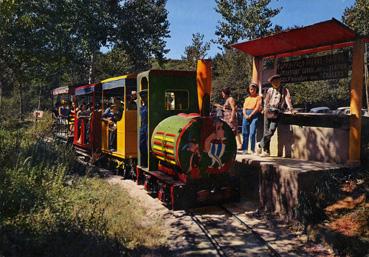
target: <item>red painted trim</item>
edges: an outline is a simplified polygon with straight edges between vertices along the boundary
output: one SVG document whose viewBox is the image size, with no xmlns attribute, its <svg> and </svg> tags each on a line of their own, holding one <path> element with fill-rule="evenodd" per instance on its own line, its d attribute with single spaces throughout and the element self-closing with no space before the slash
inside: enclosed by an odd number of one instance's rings
<svg viewBox="0 0 369 257">
<path fill-rule="evenodd" d="M 87 88 L 91 87 L 95 87 L 97 85 L 95 84 L 87 84 L 87 85 L 76 87 L 75 90 Z"/>
<path fill-rule="evenodd" d="M 174 156 L 167 154 L 169 155 L 166 155 L 167 160 L 168 159 L 175 160 Z"/>
<path fill-rule="evenodd" d="M 189 114 L 185 113 L 179 113 L 178 116 L 188 118 L 200 117 L 201 115 L 198 113 L 187 113 Z"/>
<path fill-rule="evenodd" d="M 171 145 L 166 143 L 165 142 L 164 147 L 170 149 L 174 149 L 174 145 Z"/>
<path fill-rule="evenodd" d="M 188 176 L 187 175 L 183 173 L 179 173 L 178 176 L 179 180 L 184 183 L 187 183 L 187 180 Z"/>
<path fill-rule="evenodd" d="M 165 154 L 161 152 L 155 151 L 153 151 L 153 153 L 160 156 L 165 157 Z"/>
<path fill-rule="evenodd" d="M 173 137 L 177 137 L 176 136 L 175 134 L 168 133 L 166 134 L 164 135 L 166 136 Z"/>
<path fill-rule="evenodd" d="M 156 132 L 156 134 L 162 135 L 166 134 L 165 133 L 161 131 L 157 131 L 159 132 Z"/>
<path fill-rule="evenodd" d="M 172 169 L 164 165 L 159 163 L 158 168 L 161 171 L 169 175 L 174 176 L 176 175 L 176 172 Z"/>
<path fill-rule="evenodd" d="M 174 185 L 171 185 L 170 189 L 171 203 L 172 209 L 174 209 Z"/>
<path fill-rule="evenodd" d="M 162 142 L 158 141 L 154 141 L 155 146 L 156 145 L 158 145 L 162 146 L 163 145 Z"/>
</svg>

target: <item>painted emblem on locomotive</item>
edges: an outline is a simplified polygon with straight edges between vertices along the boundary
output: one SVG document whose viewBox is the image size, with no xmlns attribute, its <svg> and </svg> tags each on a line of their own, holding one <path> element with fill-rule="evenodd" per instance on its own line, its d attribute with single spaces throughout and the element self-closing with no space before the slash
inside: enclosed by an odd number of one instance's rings
<svg viewBox="0 0 369 257">
<path fill-rule="evenodd" d="M 224 122 L 218 119 L 209 117 L 205 118 L 203 117 L 200 119 L 193 120 L 192 124 L 188 127 L 184 133 L 183 138 L 188 140 L 181 140 L 183 145 L 178 156 L 183 171 L 187 173 L 193 180 L 201 177 L 205 177 L 211 174 L 221 174 L 229 171 L 236 153 L 236 145 L 232 131 Z"/>
</svg>

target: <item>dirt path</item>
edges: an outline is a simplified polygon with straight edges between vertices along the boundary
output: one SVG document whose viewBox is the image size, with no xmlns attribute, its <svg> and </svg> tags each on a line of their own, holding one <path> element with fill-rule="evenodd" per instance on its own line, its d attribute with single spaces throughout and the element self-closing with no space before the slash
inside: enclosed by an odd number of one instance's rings
<svg viewBox="0 0 369 257">
<path fill-rule="evenodd" d="M 163 226 L 165 229 L 165 235 L 167 243 L 162 249 L 153 249 L 139 255 L 144 256 L 222 256 L 212 243 L 199 225 L 188 214 L 183 211 L 172 211 L 163 206 L 160 201 L 149 196 L 142 186 L 138 186 L 134 181 L 124 180 L 118 176 L 110 176 L 105 179 L 112 184 L 118 184 L 127 190 L 133 199 L 137 199 L 138 203 L 146 208 L 148 211 L 144 224 L 150 225 L 155 220 L 159 219 L 163 220 Z M 300 232 L 291 232 L 283 222 L 275 222 L 254 214 L 256 209 L 254 204 L 242 200 L 241 203 L 231 204 L 225 206 L 241 220 L 246 223 L 257 233 L 281 256 L 334 256 L 329 250 L 318 244 L 308 244 L 306 236 Z M 268 254 L 265 245 L 261 242 L 255 239 L 245 230 L 244 241 L 233 240 L 232 237 L 242 238 L 240 234 L 241 228 L 235 224 L 238 223 L 233 219 L 225 219 L 222 226 L 223 231 L 212 228 L 216 236 L 223 236 L 220 242 L 229 248 L 236 247 L 244 250 L 245 256 L 259 256 L 258 252 L 254 252 L 251 248 L 260 249 L 260 256 L 273 256 Z M 220 213 L 210 208 L 204 208 L 201 210 L 196 210 L 196 215 L 198 219 L 210 224 L 220 218 Z M 228 237 L 229 243 L 223 240 Z M 243 256 L 239 251 L 237 256 Z M 252 253 L 251 255 L 247 255 L 247 252 Z"/>
</svg>

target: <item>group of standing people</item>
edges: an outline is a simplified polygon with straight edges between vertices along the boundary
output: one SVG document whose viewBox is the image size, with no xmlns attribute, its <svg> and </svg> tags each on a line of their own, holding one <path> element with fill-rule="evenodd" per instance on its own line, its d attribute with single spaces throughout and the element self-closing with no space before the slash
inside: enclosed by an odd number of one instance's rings
<svg viewBox="0 0 369 257">
<path fill-rule="evenodd" d="M 259 86 L 252 82 L 247 89 L 248 95 L 245 99 L 242 108 L 242 144 L 241 149 L 244 155 L 248 153 L 249 143 L 250 140 L 250 146 L 251 154 L 257 154 L 261 156 L 270 156 L 270 144 L 271 138 L 274 134 L 277 128 L 281 113 L 287 110 L 293 114 L 295 114 L 292 105 L 291 97 L 288 89 L 281 84 L 281 78 L 278 74 L 270 77 L 268 81 L 272 86 L 267 91 L 264 97 L 264 105 L 263 102 L 263 98 L 259 93 Z M 221 93 L 225 101 L 224 105 L 215 104 L 216 107 L 221 107 L 224 112 L 223 119 L 231 128 L 235 135 L 237 135 L 238 124 L 237 113 L 237 107 L 235 99 L 231 95 L 230 88 L 224 88 Z M 264 133 L 260 142 L 256 143 L 256 134 L 257 128 L 262 116 L 261 114 L 264 114 Z"/>
</svg>

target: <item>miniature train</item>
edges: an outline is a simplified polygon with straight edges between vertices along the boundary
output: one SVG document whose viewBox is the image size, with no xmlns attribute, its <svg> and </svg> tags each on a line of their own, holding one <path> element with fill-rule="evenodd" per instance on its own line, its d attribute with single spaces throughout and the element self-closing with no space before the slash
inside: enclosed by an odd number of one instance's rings
<svg viewBox="0 0 369 257">
<path fill-rule="evenodd" d="M 205 61 L 199 61 L 197 72 L 193 71 L 149 70 L 144 72 L 107 79 L 95 84 L 80 86 L 75 88 L 73 98 L 76 108 L 80 106 L 81 110 L 74 110 L 73 145 L 78 152 L 90 157 L 92 161 L 103 160 L 113 165 L 115 169 L 121 171 L 124 177 L 136 180 L 138 184 L 143 184 L 146 190 L 152 195 L 159 198 L 164 204 L 173 209 L 183 209 L 196 206 L 236 200 L 240 197 L 238 181 L 233 175 L 232 168 L 236 155 L 237 146 L 234 135 L 230 127 L 223 121 L 209 115 L 210 104 L 211 76 L 210 63 Z M 109 108 L 117 109 L 119 105 L 119 117 L 114 124 L 108 119 L 104 118 Z M 134 96 L 137 91 L 137 100 Z"/>
</svg>

